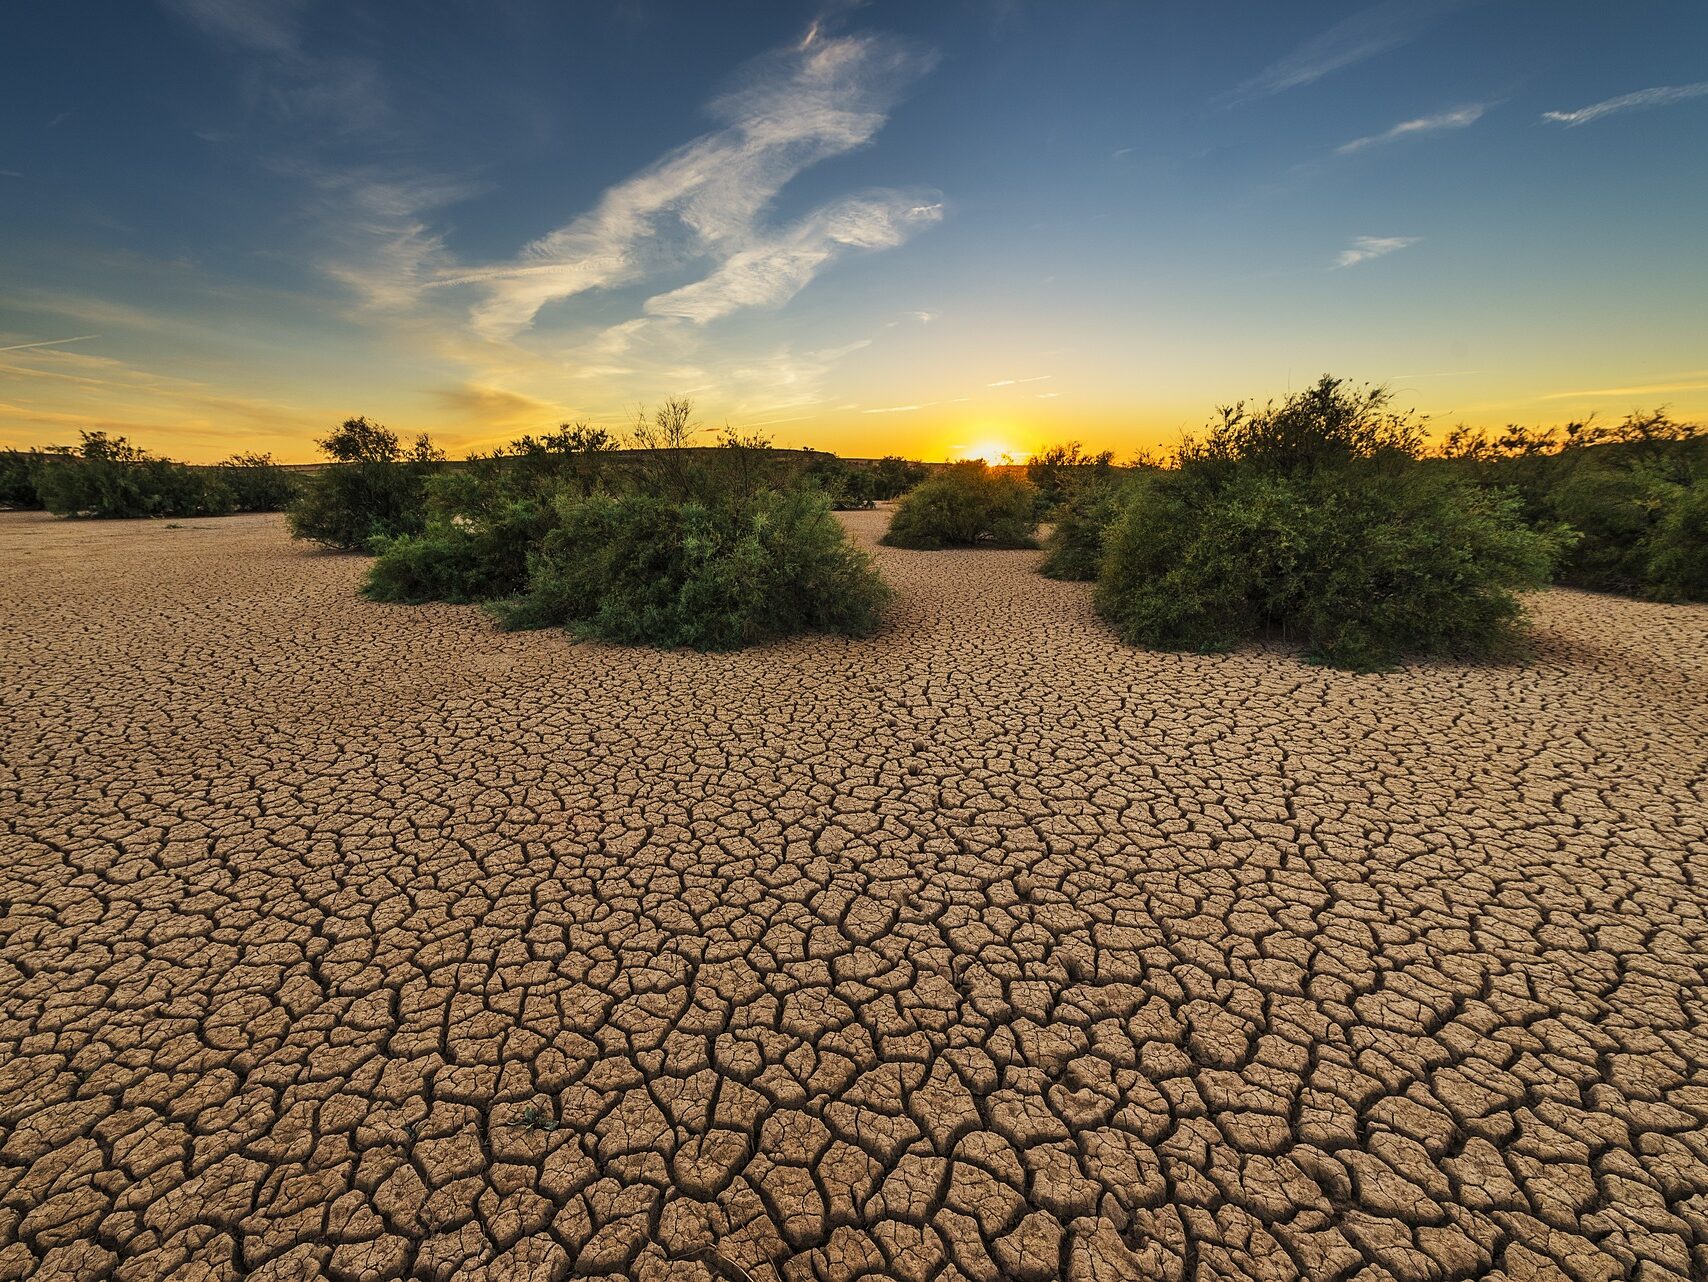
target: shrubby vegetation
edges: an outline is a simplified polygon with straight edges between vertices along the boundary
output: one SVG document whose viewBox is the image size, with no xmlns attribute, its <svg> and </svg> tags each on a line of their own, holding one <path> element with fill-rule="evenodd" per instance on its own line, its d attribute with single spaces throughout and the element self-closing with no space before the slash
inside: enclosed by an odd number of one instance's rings
<svg viewBox="0 0 1708 1282">
<path fill-rule="evenodd" d="M 634 427 L 635 452 L 613 467 L 614 436 L 581 424 L 514 445 L 428 479 L 420 531 L 382 537 L 366 590 L 378 600 L 487 601 L 504 627 L 565 626 L 579 635 L 623 643 L 723 650 L 809 630 L 861 635 L 874 628 L 888 592 L 867 556 L 851 546 L 823 488 L 759 437 L 725 431 L 713 448 L 695 448 L 690 402 L 672 399 Z"/>
<path fill-rule="evenodd" d="M 557 524 L 532 560 L 526 593 L 495 611 L 509 627 L 567 626 L 579 634 L 614 642 L 724 650 L 810 630 L 863 636 L 874 629 L 889 594 L 866 555 L 852 546 L 822 494 L 798 490 L 762 490 L 745 499 L 711 504 L 644 495 L 569 497 L 560 502 Z"/>
<path fill-rule="evenodd" d="M 1387 668 L 1408 655 L 1488 656 L 1512 649 L 1524 614 L 1517 593 L 1545 584 L 1570 535 L 1526 527 L 1517 498 L 1478 489 L 1440 470 L 1418 465 L 1422 434 L 1412 416 L 1394 411 L 1383 389 L 1357 390 L 1326 376 L 1312 388 L 1260 409 L 1231 406 L 1205 436 L 1183 443 L 1173 468 L 1136 478 L 1104 533 L 1096 605 L 1126 640 L 1159 648 L 1217 650 L 1272 633 L 1299 642 L 1312 660 L 1362 670 Z"/>
<path fill-rule="evenodd" d="M 406 450 L 395 433 L 362 417 L 349 420 L 316 444 L 337 465 L 323 468 L 306 479 L 288 515 L 293 536 L 340 550 L 361 550 L 382 540 L 423 533 L 426 522 L 426 485 L 445 459 L 424 433 Z"/>
<path fill-rule="evenodd" d="M 800 475 L 800 482 L 822 494 L 834 510 L 864 510 L 872 508 L 879 497 L 880 481 L 873 469 L 852 464 L 833 455 L 809 451 L 811 457 Z"/>
<path fill-rule="evenodd" d="M 1041 519 L 1052 520 L 1060 508 L 1077 493 L 1088 487 L 1113 480 L 1115 473 L 1113 452 L 1087 453 L 1077 441 L 1051 447 L 1029 459 L 1025 466 L 1027 479 L 1034 489 L 1037 512 Z"/>
<path fill-rule="evenodd" d="M 1567 527 L 1578 536 L 1560 567 L 1560 579 L 1574 586 L 1641 595 L 1664 600 L 1708 599 L 1698 566 L 1708 561 L 1708 540 L 1703 537 L 1699 516 L 1704 499 L 1699 482 L 1708 471 L 1708 440 L 1695 425 L 1677 422 L 1658 410 L 1626 417 L 1620 424 L 1605 427 L 1586 422 L 1569 424 L 1561 431 L 1528 429 L 1514 424 L 1495 438 L 1460 427 L 1448 436 L 1441 450 L 1446 470 L 1486 489 L 1505 489 L 1517 495 L 1527 522 L 1540 529 Z"/>
<path fill-rule="evenodd" d="M 299 488 L 291 473 L 275 462 L 270 453 L 241 453 L 232 456 L 217 466 L 217 476 L 231 496 L 232 511 L 250 513 L 286 511 L 295 500 Z"/>
<path fill-rule="evenodd" d="M 37 476 L 40 464 L 34 453 L 12 449 L 0 450 L 0 508 L 19 510 L 35 510 L 43 508 L 43 504 L 37 484 Z"/>
<path fill-rule="evenodd" d="M 879 459 L 873 466 L 873 497 L 881 501 L 899 498 L 928 478 L 929 470 L 923 464 L 907 460 L 897 455 L 888 455 Z"/>
<path fill-rule="evenodd" d="M 1033 485 L 1010 469 L 993 469 L 981 460 L 969 460 L 942 469 L 908 493 L 896 509 L 883 542 L 890 546 L 926 550 L 960 547 L 1036 548 L 1037 500 Z"/>
<path fill-rule="evenodd" d="M 611 432 L 580 423 L 566 424 L 539 437 L 527 435 L 489 455 L 473 455 L 464 466 L 430 475 L 424 486 L 425 509 L 420 533 L 383 536 L 371 545 L 378 556 L 365 589 L 376 600 L 416 603 L 429 600 L 480 601 L 517 594 L 526 586 L 529 555 L 555 525 L 559 495 L 590 497 L 612 481 L 611 458 L 618 444 Z"/>
<path fill-rule="evenodd" d="M 220 515 L 236 510 L 236 498 L 216 469 L 199 468 L 150 455 L 121 436 L 84 431 L 79 447 L 52 447 L 40 457 L 34 479 L 42 506 L 58 515 L 96 518 L 193 517 Z"/>
<path fill-rule="evenodd" d="M 211 468 L 155 457 L 123 437 L 101 431 L 85 432 L 78 446 L 52 446 L 40 451 L 0 450 L 0 507 L 49 510 L 58 515 L 95 518 L 195 517 L 284 510 L 295 493 L 293 478 L 267 454 L 238 454 Z"/>
</svg>

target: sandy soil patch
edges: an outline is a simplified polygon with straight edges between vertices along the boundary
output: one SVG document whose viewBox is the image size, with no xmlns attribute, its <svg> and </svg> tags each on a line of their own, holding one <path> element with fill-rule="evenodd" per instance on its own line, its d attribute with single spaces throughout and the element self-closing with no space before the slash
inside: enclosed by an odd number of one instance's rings
<svg viewBox="0 0 1708 1282">
<path fill-rule="evenodd" d="M 1037 578 L 1034 553 L 880 553 L 898 598 L 889 627 L 871 641 L 815 638 L 724 657 L 623 650 L 493 631 L 474 608 L 378 606 L 355 596 L 363 561 L 293 548 L 276 517 L 95 525 L 0 515 L 0 908 L 0 1278 L 769 1278 L 1708 1277 L 1708 612 L 1556 591 L 1537 602 L 1541 652 L 1530 667 L 1429 666 L 1375 678 L 1314 669 L 1279 651 L 1196 658 L 1125 649 L 1091 615 L 1088 588 Z M 882 515 L 848 518 L 871 543 Z"/>
</svg>

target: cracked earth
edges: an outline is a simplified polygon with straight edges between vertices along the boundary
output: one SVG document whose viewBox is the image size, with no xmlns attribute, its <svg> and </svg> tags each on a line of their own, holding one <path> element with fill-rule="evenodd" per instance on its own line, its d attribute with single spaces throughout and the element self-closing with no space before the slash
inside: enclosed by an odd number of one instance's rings
<svg viewBox="0 0 1708 1282">
<path fill-rule="evenodd" d="M 292 547 L 277 517 L 95 525 L 0 515 L 0 669 L 0 1278 L 675 1279 L 1699 1278 L 1708 1276 L 1708 610 L 1553 591 L 1537 601 L 1538 655 L 1529 667 L 1424 666 L 1374 678 L 1315 669 L 1278 650 L 1199 658 L 1123 648 L 1093 617 L 1087 587 L 1038 578 L 1035 553 L 879 553 L 898 600 L 876 639 L 813 638 L 723 657 L 573 645 L 560 633 L 501 635 L 473 608 L 377 606 L 355 595 L 364 562 Z M 846 518 L 870 545 L 885 515 Z"/>
</svg>

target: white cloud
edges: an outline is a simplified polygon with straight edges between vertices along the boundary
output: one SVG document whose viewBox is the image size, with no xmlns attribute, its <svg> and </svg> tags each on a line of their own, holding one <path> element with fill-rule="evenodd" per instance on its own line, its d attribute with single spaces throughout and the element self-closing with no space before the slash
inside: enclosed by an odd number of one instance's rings
<svg viewBox="0 0 1708 1282">
<path fill-rule="evenodd" d="M 738 88 L 712 104 L 724 126 L 674 151 L 605 192 L 594 209 L 527 246 L 515 262 L 447 277 L 447 283 L 476 283 L 488 296 L 472 313 L 477 331 L 489 337 L 506 339 L 532 323 L 543 305 L 580 294 L 642 280 L 662 269 L 710 258 L 718 264 L 703 281 L 652 300 L 659 308 L 692 307 L 696 317 L 747 305 L 746 297 L 767 301 L 798 291 L 830 256 L 818 253 L 828 245 L 858 246 L 870 239 L 874 248 L 900 242 L 895 229 L 921 225 L 941 216 L 940 205 L 890 193 L 873 193 L 863 202 L 835 201 L 782 232 L 761 227 L 761 215 L 785 184 L 809 166 L 871 142 L 903 89 L 930 67 L 932 59 L 907 44 L 877 36 L 824 37 L 821 33 L 802 45 L 767 56 L 749 67 Z"/>
<path fill-rule="evenodd" d="M 934 401 L 921 403 L 882 407 L 867 409 L 861 412 L 867 414 L 885 414 L 917 411 L 939 403 Z"/>
<path fill-rule="evenodd" d="M 1574 127 L 1617 113 L 1668 105 L 1708 95 L 1708 81 L 1676 86 L 1664 86 L 1649 88 L 1606 100 L 1572 111 L 1550 111 L 1542 113 L 1541 119 Z"/>
<path fill-rule="evenodd" d="M 57 347 L 72 343 L 80 342 L 99 337 L 94 334 L 86 334 L 54 340 L 43 340 L 0 346 L 0 352 L 17 351 L 40 348 Z"/>
<path fill-rule="evenodd" d="M 1402 122 L 1381 133 L 1352 140 L 1336 148 L 1337 154 L 1345 155 L 1412 136 L 1468 127 L 1478 121 L 1488 108 L 1483 104 L 1474 104 L 1443 113 Z"/>
<path fill-rule="evenodd" d="M 1241 85 L 1230 96 L 1235 103 L 1311 84 L 1324 76 L 1410 42 L 1443 14 L 1461 6 L 1467 0 L 1383 0 L 1327 28 Z"/>
<path fill-rule="evenodd" d="M 1009 378 L 987 383 L 987 387 L 995 388 L 1048 380 L 1054 375 L 1042 375 L 1023 378 Z"/>
<path fill-rule="evenodd" d="M 1350 247 L 1341 251 L 1335 265 L 1340 268 L 1349 267 L 1402 250 L 1419 242 L 1421 238 L 1415 237 L 1356 237 Z"/>
<path fill-rule="evenodd" d="M 899 246 L 916 227 L 940 219 L 941 205 L 919 205 L 910 197 L 880 193 L 872 196 L 847 198 L 823 207 L 789 228 L 738 251 L 702 280 L 646 300 L 647 315 L 682 318 L 702 325 L 745 308 L 776 305 L 789 300 L 844 248 L 877 249 Z"/>
</svg>

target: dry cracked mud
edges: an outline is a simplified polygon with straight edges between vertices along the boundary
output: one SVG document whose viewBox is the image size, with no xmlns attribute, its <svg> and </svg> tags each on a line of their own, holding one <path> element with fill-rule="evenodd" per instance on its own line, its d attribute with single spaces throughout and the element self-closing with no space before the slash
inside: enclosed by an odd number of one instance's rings
<svg viewBox="0 0 1708 1282">
<path fill-rule="evenodd" d="M 724 657 L 576 645 L 561 634 L 500 635 L 473 608 L 376 606 L 355 595 L 363 562 L 292 547 L 278 518 L 94 525 L 0 516 L 5 713 L 0 735 L 0 1278 L 674 1279 L 1699 1278 L 1708 1276 L 1708 703 L 1708 611 L 1555 591 L 1537 601 L 1538 655 L 1529 667 L 1428 665 L 1373 678 L 1313 669 L 1277 649 L 1201 658 L 1123 648 L 1092 616 L 1086 588 L 1039 579 L 1030 553 L 880 553 L 898 596 L 889 627 L 867 642 L 818 637 Z M 848 518 L 869 544 L 884 516 Z"/>
</svg>

